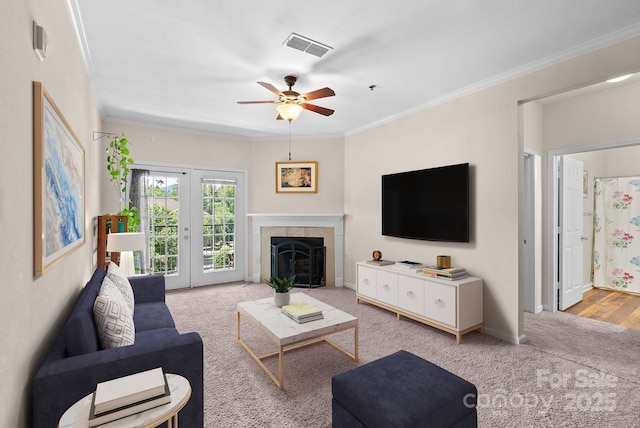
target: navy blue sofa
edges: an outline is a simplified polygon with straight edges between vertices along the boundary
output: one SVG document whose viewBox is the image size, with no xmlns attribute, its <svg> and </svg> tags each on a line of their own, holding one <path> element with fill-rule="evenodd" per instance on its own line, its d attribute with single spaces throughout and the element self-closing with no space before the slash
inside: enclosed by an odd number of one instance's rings
<svg viewBox="0 0 640 428">
<path fill-rule="evenodd" d="M 187 404 L 179 413 L 180 425 L 187 427 L 202 427 L 204 423 L 203 386 L 203 346 L 201 336 L 195 332 L 183 334 L 178 332 L 165 301 L 165 281 L 162 275 L 130 277 L 135 299 L 134 320 L 136 333 L 134 345 L 105 350 L 101 349 L 93 314 L 93 304 L 100 290 L 106 269 L 99 266 L 82 291 L 76 303 L 41 364 L 32 382 L 32 427 L 37 428 L 47 428 L 56 427 L 62 414 L 78 400 L 95 391 L 96 385 L 101 382 L 162 366 L 165 373 L 174 373 L 185 377 L 191 384 L 192 394 Z"/>
</svg>

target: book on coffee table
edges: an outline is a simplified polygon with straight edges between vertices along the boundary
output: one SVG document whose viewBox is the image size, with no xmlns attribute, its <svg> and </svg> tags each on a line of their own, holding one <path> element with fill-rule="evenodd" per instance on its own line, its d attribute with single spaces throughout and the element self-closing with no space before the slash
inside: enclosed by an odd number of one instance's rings
<svg viewBox="0 0 640 428">
<path fill-rule="evenodd" d="M 286 305 L 282 307 L 281 312 L 290 318 L 299 323 L 307 322 L 323 318 L 323 314 L 321 309 L 316 306 L 306 302 L 297 303 Z"/>
<path fill-rule="evenodd" d="M 298 323 L 304 323 L 321 319 L 325 318 L 324 317 L 323 313 L 313 315 L 298 317 L 296 317 L 288 313 L 283 311 L 283 315 L 284 314 L 291 319 Z"/>
<path fill-rule="evenodd" d="M 306 302 L 300 302 L 283 306 L 281 311 L 286 314 L 291 315 L 298 318 L 322 314 L 321 309 L 316 306 Z"/>
</svg>

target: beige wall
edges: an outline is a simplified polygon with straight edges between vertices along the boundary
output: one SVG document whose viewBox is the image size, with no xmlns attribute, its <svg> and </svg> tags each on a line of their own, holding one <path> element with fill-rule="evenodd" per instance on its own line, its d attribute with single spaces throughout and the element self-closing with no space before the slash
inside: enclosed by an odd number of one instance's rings
<svg viewBox="0 0 640 428">
<path fill-rule="evenodd" d="M 543 158 L 544 192 L 545 196 L 544 211 L 546 221 L 546 203 L 547 152 L 551 150 L 565 149 L 578 152 L 568 155 L 584 162 L 584 170 L 589 172 L 589 187 L 588 197 L 583 200 L 583 212 L 593 214 L 593 195 L 592 186 L 594 177 L 636 175 L 640 174 L 640 167 L 638 163 L 640 156 L 640 122 L 638 118 L 639 109 L 637 101 L 640 97 L 640 82 L 626 85 L 611 85 L 611 88 L 548 104 L 543 104 L 543 122 L 542 126 L 545 154 Z M 592 239 L 593 233 L 592 227 L 593 215 L 585 215 L 583 226 L 583 236 L 587 237 L 583 250 L 583 284 L 590 285 Z M 623 143 L 635 140 L 639 145 L 606 150 L 599 150 L 608 145 Z M 543 302 L 548 301 L 547 286 L 542 288 Z M 600 149 L 592 152 L 588 147 Z M 545 276 L 548 268 L 544 262 Z M 544 248 L 547 246 L 545 233 Z"/>
<path fill-rule="evenodd" d="M 342 213 L 344 201 L 344 141 L 341 137 L 333 139 L 317 139 L 291 140 L 292 161 L 318 161 L 318 194 L 284 194 L 275 192 L 275 162 L 288 161 L 289 141 L 258 141 L 253 143 L 251 153 L 252 161 L 250 182 L 252 187 L 250 207 L 249 213 L 286 213 L 291 211 L 299 213 Z"/>
<path fill-rule="evenodd" d="M 98 214 L 97 169 L 99 153 L 92 139 L 92 132 L 100 129 L 101 124 L 65 0 L 3 0 L 0 30 L 0 147 L 0 218 L 3 224 L 0 240 L 3 244 L 0 266 L 3 276 L 0 294 L 0 425 L 8 427 L 30 427 L 30 380 L 81 288 L 91 275 L 94 261 L 91 249 L 95 240 L 90 220 Z M 32 81 L 41 81 L 84 147 L 86 158 L 86 243 L 39 278 L 33 278 L 33 182 Z M 32 20 L 36 20 L 48 33 L 50 43 L 47 60 L 40 62 L 32 49 Z"/>
<path fill-rule="evenodd" d="M 380 250 L 384 258 L 392 260 L 411 259 L 426 263 L 434 263 L 437 255 L 446 254 L 452 256 L 452 264 L 465 266 L 471 274 L 483 278 L 485 282 L 484 307 L 486 325 L 493 331 L 512 338 L 518 334 L 518 177 L 522 151 L 518 146 L 518 122 L 517 99 L 502 95 L 504 88 L 486 90 L 424 111 L 348 138 L 346 143 L 345 180 L 348 186 L 345 190 L 346 237 L 345 282 L 355 284 L 355 261 L 369 259 L 374 248 Z M 409 240 L 380 236 L 380 178 L 381 174 L 459 163 L 470 162 L 471 212 L 471 243 L 447 243 Z"/>
<path fill-rule="evenodd" d="M 372 250 L 379 249 L 389 259 L 409 258 L 432 263 L 438 254 L 450 254 L 454 263 L 465 266 L 471 273 L 485 280 L 485 323 L 487 332 L 511 341 L 520 340 L 523 332 L 520 292 L 523 231 L 521 227 L 522 209 L 520 195 L 523 189 L 523 134 L 519 128 L 518 103 L 601 81 L 624 72 L 640 70 L 640 57 L 634 53 L 640 49 L 640 38 L 635 38 L 591 54 L 585 55 L 479 92 L 429 109 L 347 138 L 345 152 L 345 205 L 346 222 L 345 283 L 355 284 L 355 262 L 369 258 Z M 469 161 L 472 165 L 472 242 L 468 244 L 446 244 L 387 238 L 380 235 L 379 209 L 380 205 L 379 176 L 385 173 Z M 602 139 L 592 138 L 598 134 L 593 132 L 590 139 L 558 142 L 559 147 L 583 144 L 595 144 Z"/>
<path fill-rule="evenodd" d="M 343 138 L 291 140 L 292 161 L 318 161 L 318 192 L 314 194 L 277 194 L 275 190 L 275 162 L 288 161 L 289 140 L 250 142 L 204 135 L 104 121 L 103 130 L 119 134 L 124 133 L 131 142 L 131 154 L 135 161 L 194 166 L 228 168 L 248 171 L 248 213 L 286 213 L 292 210 L 298 213 L 342 213 L 344 198 L 344 142 Z M 116 212 L 118 208 L 118 195 L 108 181 L 107 171 L 103 167 L 100 173 L 104 179 L 101 183 L 102 207 L 103 212 Z M 248 222 L 248 260 L 254 260 L 252 236 Z M 253 276 L 253 263 L 249 263 L 248 278 Z M 100 144 L 103 158 L 106 140 Z"/>
<path fill-rule="evenodd" d="M 131 142 L 131 154 L 135 161 L 174 164 L 189 166 L 201 166 L 239 169 L 249 171 L 249 190 L 250 194 L 248 212 L 257 213 L 279 213 L 286 212 L 295 207 L 297 212 L 310 213 L 342 213 L 344 196 L 344 162 L 343 158 L 344 142 L 343 138 L 327 139 L 291 139 L 292 161 L 317 161 L 319 175 L 318 194 L 275 194 L 275 162 L 288 161 L 289 140 L 251 142 L 193 133 L 169 130 L 105 121 L 102 130 L 119 134 L 124 133 Z M 118 209 L 118 196 L 108 182 L 106 170 L 100 171 L 104 178 L 102 192 L 106 194 L 103 198 L 102 208 L 106 211 Z M 103 139 L 100 145 L 103 158 L 107 142 Z"/>
<path fill-rule="evenodd" d="M 294 160 L 319 160 L 320 183 L 318 195 L 276 195 L 273 190 L 274 161 L 287 159 L 288 141 L 246 143 L 203 136 L 105 124 L 112 132 L 126 131 L 133 141 L 133 155 L 140 160 L 248 169 L 250 174 L 250 212 L 278 212 L 295 205 L 298 212 L 345 213 L 345 282 L 355 284 L 355 261 L 369 258 L 372 250 L 379 248 L 388 259 L 408 258 L 430 262 L 443 252 L 485 281 L 485 319 L 488 332 L 515 342 L 523 332 L 520 296 L 522 237 L 520 196 L 522 185 L 523 134 L 519 128 L 518 102 L 594 82 L 623 72 L 640 70 L 640 37 L 563 63 L 342 139 L 298 141 L 293 143 Z M 95 241 L 90 219 L 114 208 L 107 192 L 112 192 L 103 174 L 104 141 L 93 142 L 91 132 L 102 127 L 64 0 L 4 0 L 0 42 L 2 57 L 0 79 L 0 160 L 2 168 L 0 217 L 6 222 L 1 234 L 6 249 L 0 259 L 0 268 L 5 274 L 0 293 L 0 341 L 0 395 L 2 420 L 5 426 L 29 427 L 30 380 L 74 299 L 92 272 Z M 34 280 L 32 257 L 32 80 L 42 81 L 86 149 L 86 185 L 87 243 L 42 277 Z M 471 244 L 440 244 L 381 237 L 380 232 L 380 174 L 455 163 L 471 162 L 472 206 Z M 40 63 L 32 51 L 31 30 L 32 18 L 45 27 L 51 40 L 49 59 Z M 625 138 L 629 133 L 613 131 L 603 135 L 594 131 L 581 138 L 564 139 L 548 147 L 578 146 Z"/>
<path fill-rule="evenodd" d="M 105 121 L 103 125 L 103 131 L 124 134 L 130 142 L 131 155 L 134 161 L 172 164 L 182 166 L 218 168 L 224 168 L 242 170 L 251 170 L 251 143 L 238 140 L 234 140 L 208 135 L 124 124 Z M 105 179 L 101 181 L 102 206 L 103 212 L 115 212 L 119 211 L 118 202 L 118 196 L 109 181 L 106 169 L 102 168 L 100 174 Z M 100 145 L 102 158 L 104 159 L 107 142 L 105 137 Z"/>
</svg>

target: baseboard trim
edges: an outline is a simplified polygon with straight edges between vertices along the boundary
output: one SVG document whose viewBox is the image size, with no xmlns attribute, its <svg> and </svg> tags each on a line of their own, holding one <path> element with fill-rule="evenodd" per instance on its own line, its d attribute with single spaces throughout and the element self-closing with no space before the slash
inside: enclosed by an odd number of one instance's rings
<svg viewBox="0 0 640 428">
<path fill-rule="evenodd" d="M 521 344 L 525 343 L 527 339 L 526 335 L 514 336 L 504 333 L 504 332 L 487 327 L 485 323 L 484 329 L 484 333 L 497 338 L 513 344 Z"/>
<path fill-rule="evenodd" d="M 346 282 L 344 282 L 343 285 L 345 288 L 353 289 L 352 290 L 356 291 L 356 286 L 353 284 Z"/>
</svg>

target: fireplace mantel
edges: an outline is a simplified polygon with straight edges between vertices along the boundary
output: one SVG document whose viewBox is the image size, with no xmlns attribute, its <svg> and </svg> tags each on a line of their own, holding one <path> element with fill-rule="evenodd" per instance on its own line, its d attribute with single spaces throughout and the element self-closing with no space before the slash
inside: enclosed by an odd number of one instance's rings
<svg viewBox="0 0 640 428">
<path fill-rule="evenodd" d="M 250 213 L 246 215 L 251 219 L 252 229 L 253 267 L 253 281 L 260 282 L 261 262 L 261 227 L 322 227 L 334 229 L 335 249 L 335 286 L 343 286 L 343 273 L 344 223 L 343 225 L 344 214 L 296 214 L 284 213 L 280 214 L 262 213 Z"/>
</svg>

